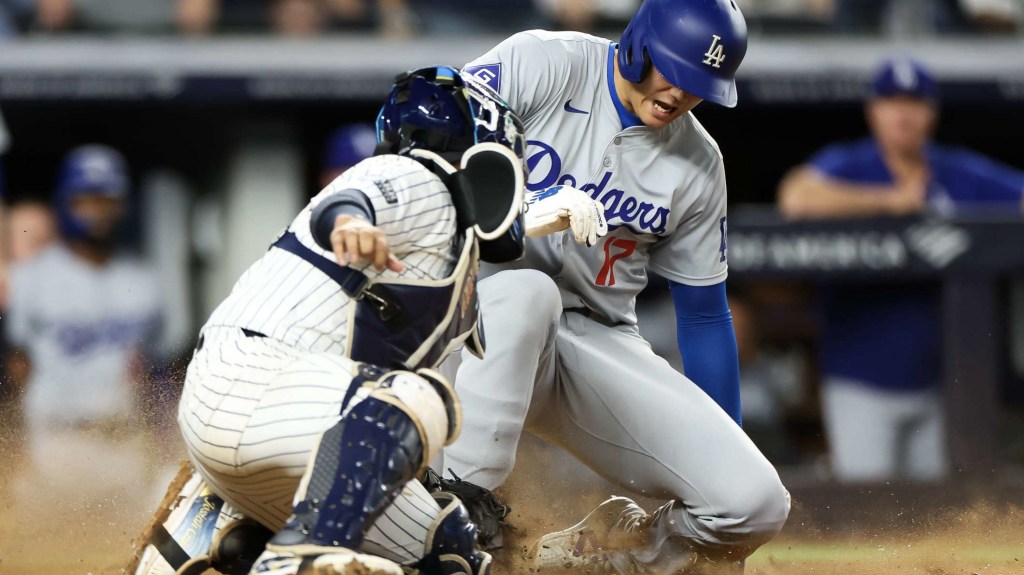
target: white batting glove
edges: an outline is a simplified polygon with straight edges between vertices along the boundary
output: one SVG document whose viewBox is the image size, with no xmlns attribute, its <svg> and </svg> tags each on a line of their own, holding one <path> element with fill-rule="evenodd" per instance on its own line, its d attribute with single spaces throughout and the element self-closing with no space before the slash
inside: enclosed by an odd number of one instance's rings
<svg viewBox="0 0 1024 575">
<path fill-rule="evenodd" d="M 526 235 L 530 237 L 538 237 L 571 228 L 576 242 L 590 247 L 596 244 L 598 239 L 608 233 L 603 204 L 590 198 L 585 192 L 569 186 L 555 186 L 550 188 L 527 193 L 524 203 L 524 219 Z"/>
</svg>

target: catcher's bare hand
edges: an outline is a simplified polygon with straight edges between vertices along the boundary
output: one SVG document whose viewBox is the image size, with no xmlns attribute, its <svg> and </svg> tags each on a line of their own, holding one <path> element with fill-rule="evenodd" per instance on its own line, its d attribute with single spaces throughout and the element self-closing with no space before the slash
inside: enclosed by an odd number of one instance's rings
<svg viewBox="0 0 1024 575">
<path fill-rule="evenodd" d="M 364 219 L 348 214 L 341 214 L 336 219 L 330 237 L 333 252 L 340 266 L 356 265 L 364 260 L 370 262 L 378 270 L 389 269 L 396 272 L 402 272 L 405 267 L 391 252 L 386 235 L 383 231 Z"/>
</svg>

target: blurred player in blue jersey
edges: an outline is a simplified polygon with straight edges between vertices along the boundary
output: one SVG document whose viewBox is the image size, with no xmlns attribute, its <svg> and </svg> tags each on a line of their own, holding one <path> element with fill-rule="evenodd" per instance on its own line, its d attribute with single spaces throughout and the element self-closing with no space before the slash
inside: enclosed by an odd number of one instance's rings
<svg viewBox="0 0 1024 575">
<path fill-rule="evenodd" d="M 835 476 L 844 481 L 880 481 L 892 479 L 937 480 L 946 475 L 947 462 L 942 399 L 940 392 L 941 340 L 938 287 L 933 284 L 845 284 L 827 287 L 823 294 L 825 324 L 820 343 L 823 384 L 823 409 Z M 778 201 L 782 212 L 792 218 L 833 218 L 925 214 L 946 215 L 989 209 L 1019 211 L 1024 191 L 1024 173 L 967 150 L 931 141 L 939 116 L 939 91 L 933 75 L 919 62 L 904 57 L 886 61 L 876 73 L 865 111 L 871 137 L 829 146 L 789 173 L 780 185 Z"/>
</svg>

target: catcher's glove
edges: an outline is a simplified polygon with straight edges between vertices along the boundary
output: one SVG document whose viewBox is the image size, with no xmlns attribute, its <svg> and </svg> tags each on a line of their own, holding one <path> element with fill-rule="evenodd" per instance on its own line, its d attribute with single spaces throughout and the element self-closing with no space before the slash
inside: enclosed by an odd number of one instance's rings
<svg viewBox="0 0 1024 575">
<path fill-rule="evenodd" d="M 483 549 L 489 549 L 500 547 L 502 542 L 501 531 L 503 527 L 512 527 L 505 519 L 511 511 L 510 507 L 502 503 L 490 490 L 461 479 L 449 468 L 448 471 L 453 479 L 446 479 L 432 469 L 428 467 L 423 483 L 429 492 L 443 491 L 456 495 L 462 502 L 468 510 L 471 518 L 478 528 L 478 542 Z"/>
</svg>

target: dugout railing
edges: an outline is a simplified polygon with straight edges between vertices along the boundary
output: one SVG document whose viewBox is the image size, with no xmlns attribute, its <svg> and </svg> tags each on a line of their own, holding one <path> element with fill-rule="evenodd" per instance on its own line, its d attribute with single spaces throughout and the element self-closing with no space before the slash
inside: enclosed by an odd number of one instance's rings
<svg viewBox="0 0 1024 575">
<path fill-rule="evenodd" d="M 941 284 L 943 340 L 942 369 L 947 412 L 948 439 L 954 480 L 994 481 L 1003 460 L 999 444 L 999 417 L 1004 386 L 1007 382 L 1006 363 L 1007 336 L 1011 319 L 1001 285 L 1024 271 L 1024 222 L 1016 205 L 999 212 L 979 213 L 949 218 L 925 217 L 788 222 L 775 209 L 740 207 L 731 210 L 728 249 L 731 279 L 742 281 L 787 280 L 816 283 L 872 279 L 881 281 L 924 280 Z"/>
</svg>

